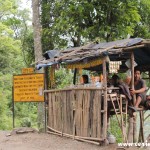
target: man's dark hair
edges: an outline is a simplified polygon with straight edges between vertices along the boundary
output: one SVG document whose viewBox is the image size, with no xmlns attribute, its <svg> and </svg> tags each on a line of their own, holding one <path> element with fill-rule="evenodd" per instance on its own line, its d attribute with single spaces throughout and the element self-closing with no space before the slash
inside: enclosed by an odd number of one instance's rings
<svg viewBox="0 0 150 150">
<path fill-rule="evenodd" d="M 134 72 L 139 71 L 141 75 L 141 70 L 138 66 L 134 68 Z"/>
<path fill-rule="evenodd" d="M 89 80 L 88 75 L 82 75 L 84 83 L 87 84 L 85 83 L 89 83 Z"/>
<path fill-rule="evenodd" d="M 118 75 L 114 74 L 112 77 L 112 84 L 116 87 L 118 87 L 120 78 L 119 77 Z"/>
<path fill-rule="evenodd" d="M 113 80 L 119 80 L 121 78 L 117 75 L 115 73 L 112 77 Z"/>
</svg>

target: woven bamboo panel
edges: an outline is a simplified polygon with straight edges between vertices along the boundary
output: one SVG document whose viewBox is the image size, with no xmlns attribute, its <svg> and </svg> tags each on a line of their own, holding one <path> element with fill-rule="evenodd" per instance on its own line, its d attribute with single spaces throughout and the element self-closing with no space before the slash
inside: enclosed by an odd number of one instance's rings
<svg viewBox="0 0 150 150">
<path fill-rule="evenodd" d="M 63 134 L 64 133 L 75 136 L 88 137 L 98 138 L 102 138 L 101 132 L 102 128 L 102 123 L 101 102 L 101 90 L 93 89 L 95 90 L 85 89 L 81 89 L 79 90 L 73 90 L 55 91 L 48 93 L 49 104 L 48 115 L 48 126 L 57 131 L 59 131 Z"/>
</svg>

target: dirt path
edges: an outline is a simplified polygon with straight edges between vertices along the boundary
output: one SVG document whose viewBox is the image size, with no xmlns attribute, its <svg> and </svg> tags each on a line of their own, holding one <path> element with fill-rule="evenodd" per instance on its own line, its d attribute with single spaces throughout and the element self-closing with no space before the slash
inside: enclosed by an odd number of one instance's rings
<svg viewBox="0 0 150 150">
<path fill-rule="evenodd" d="M 0 131 L 0 150 L 116 150 L 116 145 L 103 146 L 99 146 L 82 142 L 63 137 L 64 138 L 55 135 L 40 133 L 42 134 L 36 133 L 31 133 L 17 134 L 9 135 L 10 132 L 6 131 Z"/>
</svg>

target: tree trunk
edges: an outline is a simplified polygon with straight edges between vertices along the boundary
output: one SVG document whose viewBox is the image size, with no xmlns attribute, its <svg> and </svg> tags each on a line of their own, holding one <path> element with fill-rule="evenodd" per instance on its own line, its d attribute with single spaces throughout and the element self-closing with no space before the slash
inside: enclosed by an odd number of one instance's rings
<svg viewBox="0 0 150 150">
<path fill-rule="evenodd" d="M 42 56 L 42 52 L 41 37 L 41 28 L 40 21 L 40 17 L 39 13 L 40 15 L 39 9 L 40 3 L 39 5 L 39 0 L 32 0 L 32 4 L 33 16 L 32 25 L 33 23 L 33 30 L 34 42 L 34 46 L 35 62 L 36 62 L 42 59 L 43 58 Z M 45 117 L 44 116 L 44 103 L 40 102 L 42 103 L 38 103 L 38 126 L 39 130 L 43 130 L 44 128 Z M 43 73 L 44 71 L 42 68 L 39 72 L 38 70 L 37 73 Z"/>
<path fill-rule="evenodd" d="M 32 23 L 33 25 L 33 29 L 34 43 L 34 47 L 35 61 L 38 61 L 42 59 L 43 57 L 42 58 L 42 53 L 41 38 L 41 31 L 40 18 L 39 11 L 39 7 L 40 3 L 39 5 L 39 0 L 32 0 L 33 17 Z"/>
</svg>

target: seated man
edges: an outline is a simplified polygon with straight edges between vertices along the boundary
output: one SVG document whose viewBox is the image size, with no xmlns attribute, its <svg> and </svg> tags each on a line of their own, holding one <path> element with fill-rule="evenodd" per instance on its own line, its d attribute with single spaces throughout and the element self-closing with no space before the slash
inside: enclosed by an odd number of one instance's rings
<svg viewBox="0 0 150 150">
<path fill-rule="evenodd" d="M 136 102 L 134 106 L 134 107 L 129 106 L 129 109 L 130 107 L 133 111 L 137 111 L 137 107 L 138 108 L 140 103 L 143 104 L 146 99 L 146 87 L 145 83 L 143 79 L 141 79 L 141 71 L 137 68 L 135 68 L 134 75 L 134 89 L 130 89 L 130 92 L 132 96 L 135 95 L 136 95 Z"/>
<path fill-rule="evenodd" d="M 146 100 L 150 100 L 150 95 L 147 95 L 146 98 Z"/>
<path fill-rule="evenodd" d="M 89 79 L 88 75 L 82 75 L 83 83 L 84 84 L 88 84 L 89 83 Z"/>
<path fill-rule="evenodd" d="M 115 87 L 119 87 L 120 88 L 119 92 L 120 94 L 124 94 L 130 103 L 131 103 L 131 100 L 132 98 L 130 93 L 128 84 L 123 82 L 119 77 L 118 75 L 114 74 L 112 77 L 112 85 Z"/>
<path fill-rule="evenodd" d="M 118 87 L 120 82 L 120 79 L 118 75 L 115 74 L 112 76 L 111 83 L 114 87 Z"/>
</svg>

